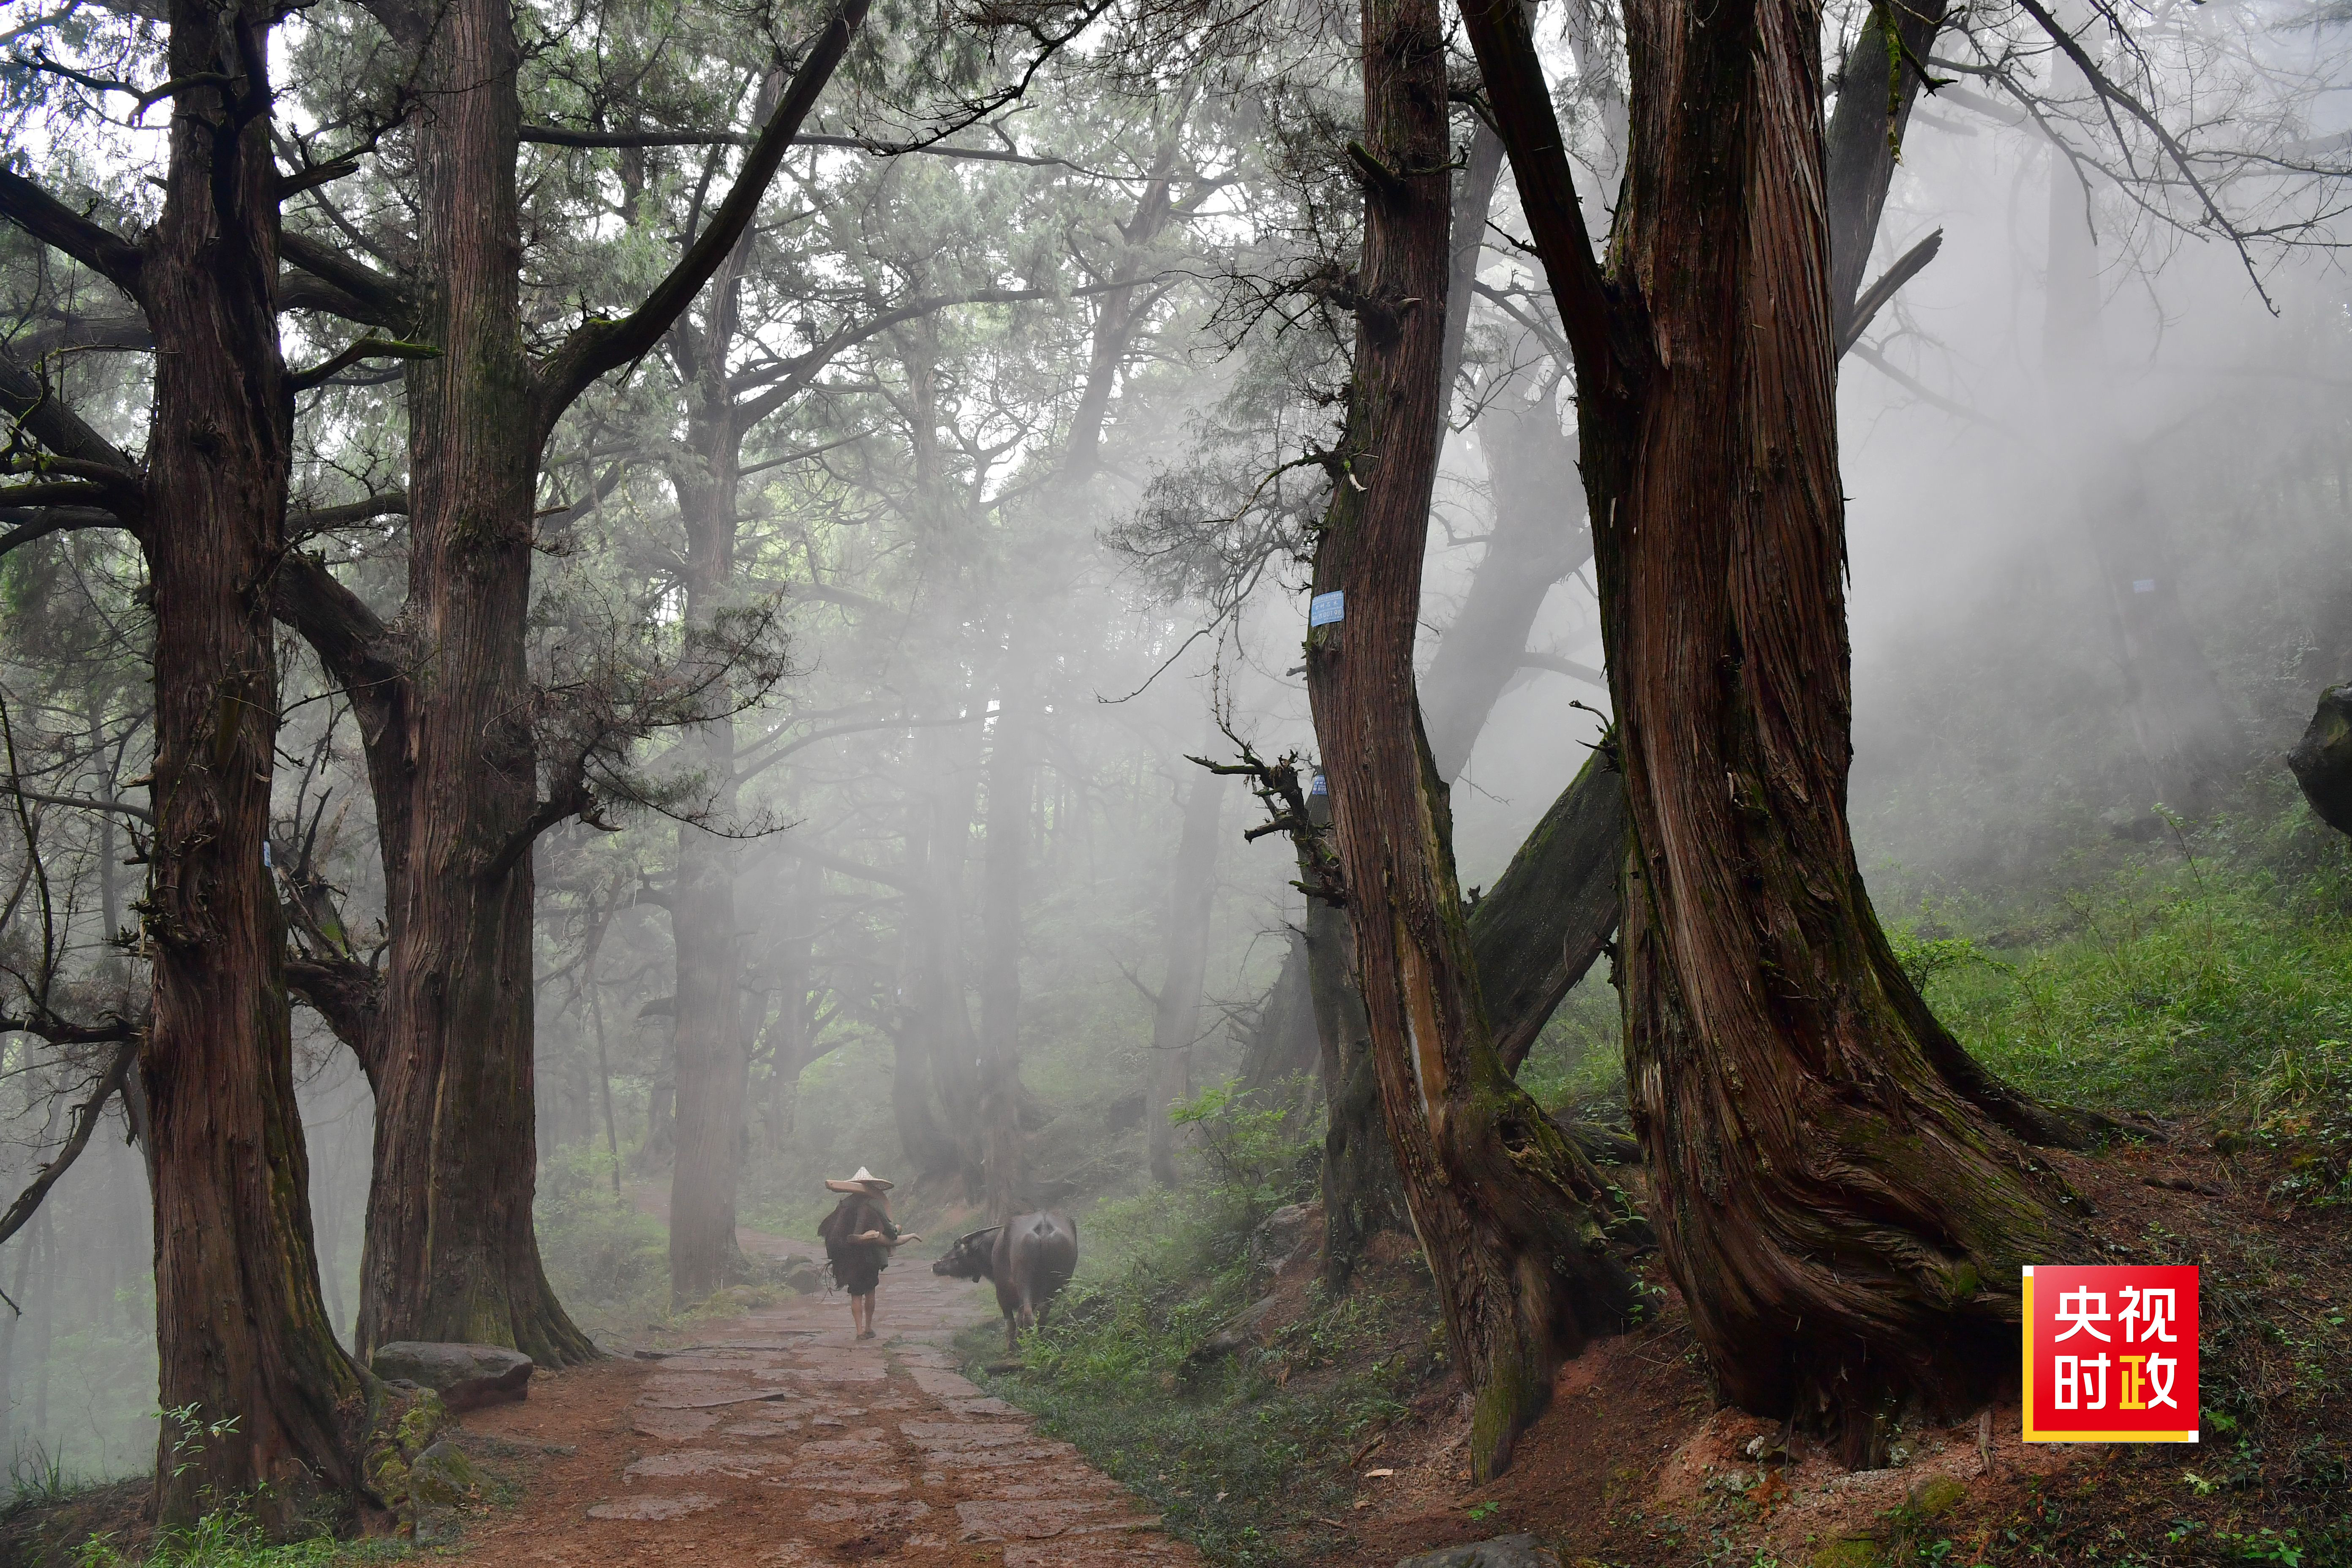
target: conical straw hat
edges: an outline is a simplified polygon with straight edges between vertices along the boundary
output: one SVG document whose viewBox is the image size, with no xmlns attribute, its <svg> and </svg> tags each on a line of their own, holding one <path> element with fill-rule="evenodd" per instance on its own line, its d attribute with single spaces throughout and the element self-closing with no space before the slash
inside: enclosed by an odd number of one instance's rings
<svg viewBox="0 0 2352 1568">
<path fill-rule="evenodd" d="M 860 1192 L 871 1193 L 890 1190 L 895 1184 L 872 1174 L 866 1167 L 861 1165 L 855 1175 L 845 1180 L 827 1179 L 824 1184 L 831 1190 L 843 1193 Z"/>
</svg>

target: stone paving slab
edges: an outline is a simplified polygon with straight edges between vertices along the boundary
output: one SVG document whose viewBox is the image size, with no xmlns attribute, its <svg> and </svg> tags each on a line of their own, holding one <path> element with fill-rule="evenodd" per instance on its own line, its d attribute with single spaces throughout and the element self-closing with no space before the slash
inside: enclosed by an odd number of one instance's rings
<svg viewBox="0 0 2352 1568">
<path fill-rule="evenodd" d="M 959 1373 L 949 1344 L 961 1327 L 995 1315 L 991 1293 L 903 1266 L 885 1276 L 876 1341 L 857 1342 L 848 1329 L 845 1300 L 832 1292 L 796 1299 L 754 1313 L 730 1331 L 651 1363 L 623 1426 L 637 1445 L 586 1517 L 630 1523 L 639 1531 L 614 1559 L 643 1560 L 675 1528 L 674 1561 L 798 1568 L 853 1563 L 934 1565 L 1002 1563 L 1005 1568 L 1099 1568 L 1139 1563 L 1194 1568 L 1198 1553 L 1164 1535 L 1148 1508 L 1061 1442 L 1040 1436 L 1024 1412 L 988 1394 Z M 726 1548 L 711 1538 L 722 1519 L 735 1524 Z M 757 1539 L 756 1551 L 732 1549 L 744 1538 Z"/>
</svg>

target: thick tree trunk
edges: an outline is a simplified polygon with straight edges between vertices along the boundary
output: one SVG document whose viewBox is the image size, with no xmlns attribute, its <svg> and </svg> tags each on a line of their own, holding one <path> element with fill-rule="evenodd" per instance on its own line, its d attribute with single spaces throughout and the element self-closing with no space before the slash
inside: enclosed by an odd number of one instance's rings
<svg viewBox="0 0 2352 1568">
<path fill-rule="evenodd" d="M 1506 1071 L 1515 1075 L 1555 1009 L 1603 951 L 1620 916 L 1617 879 L 1627 849 L 1622 781 L 1609 748 L 1596 748 L 1577 777 L 1524 841 L 1501 879 L 1470 910 L 1469 932 L 1496 1049 Z"/>
<path fill-rule="evenodd" d="M 1303 942 L 1327 1110 L 1321 1182 L 1327 1222 L 1323 1269 L 1327 1288 L 1335 1294 L 1346 1291 L 1370 1239 L 1381 1232 L 1405 1230 L 1411 1223 L 1382 1107 L 1370 1026 L 1360 989 L 1353 933 L 1347 910 L 1310 892 Z M 1331 820 L 1328 789 L 1308 795 L 1309 819 L 1318 832 L 1328 833 Z M 1301 880 L 1315 887 L 1315 868 L 1302 854 Z"/>
<path fill-rule="evenodd" d="M 157 344 L 143 531 L 155 623 L 154 835 L 142 923 L 153 985 L 152 1027 L 140 1057 L 152 1159 L 160 1405 L 166 1413 L 155 1479 L 159 1517 L 178 1524 L 241 1497 L 284 1521 L 315 1488 L 360 1494 L 359 1445 L 368 1403 L 362 1375 L 338 1344 L 320 1295 L 309 1201 L 309 1168 L 294 1087 L 282 919 L 264 858 L 278 714 L 274 636 L 266 585 L 283 548 L 292 415 L 276 327 L 278 178 L 270 153 L 266 62 L 273 11 L 173 0 L 169 63 L 180 80 L 228 77 L 231 86 L 187 89 L 174 107 L 164 211 L 148 243 L 141 294 Z"/>
<path fill-rule="evenodd" d="M 1191 1094 L 1191 1051 L 1198 1033 L 1219 849 L 1218 833 L 1224 780 L 1202 770 L 1191 780 L 1170 881 L 1170 900 L 1165 919 L 1166 963 L 1156 1003 L 1146 1111 L 1148 1163 L 1151 1176 L 1164 1186 L 1178 1183 L 1177 1133 L 1169 1110 Z"/>
<path fill-rule="evenodd" d="M 1620 757 L 1633 830 L 1621 967 L 1633 1116 L 1654 1175 L 1654 1218 L 1717 1390 L 1732 1403 L 1834 1432 L 1852 1460 L 1871 1458 L 1901 1400 L 1963 1409 L 2007 1376 L 2018 1317 L 2020 1266 L 2072 1240 L 2065 1194 L 1971 1100 L 1990 1087 L 1927 1012 L 1892 956 L 1863 888 L 1843 816 L 1851 723 L 1843 583 L 1844 546 L 1833 403 L 1838 324 L 1830 292 L 1817 8 L 1802 0 L 1762 0 L 1695 15 L 1683 0 L 1647 0 L 1627 12 L 1633 79 L 1631 175 L 1605 280 L 1585 238 L 1527 28 L 1498 5 L 1474 5 L 1467 20 L 1579 363 L 1584 473 L 1596 543 Z"/>
<path fill-rule="evenodd" d="M 540 439 L 520 317 L 517 74 L 521 61 L 507 0 L 453 0 L 418 26 L 425 104 L 415 123 L 424 334 L 442 356 L 415 363 L 408 376 L 411 489 L 408 626 L 432 656 L 429 676 L 411 683 L 406 755 L 385 764 L 400 773 L 392 800 L 378 793 L 391 941 L 374 1163 L 362 1275 L 359 1340 L 362 1353 L 393 1340 L 446 1340 L 511 1345 L 552 1368 L 596 1353 L 554 1298 L 540 1259 L 531 1214 L 536 1173 L 532 941 L 533 872 L 528 844 L 539 796 L 537 746 L 525 703 L 532 526 Z"/>
<path fill-rule="evenodd" d="M 1326 767 L 1381 1094 L 1412 1215 L 1437 1283 L 1457 1364 L 1473 1391 L 1472 1469 L 1483 1480 L 1507 1466 L 1517 1436 L 1549 1402 L 1553 1371 L 1591 1336 L 1618 1328 L 1630 1306 L 1630 1281 L 1607 1250 L 1607 1186 L 1503 1070 L 1488 1037 L 1452 857 L 1450 809 L 1421 727 L 1412 665 L 1423 552 L 1443 420 L 1443 305 L 1447 286 L 1447 97 L 1442 26 L 1434 0 L 1372 0 L 1363 7 L 1364 143 L 1358 155 L 1367 213 L 1357 352 L 1343 450 L 1353 482 L 1336 485 L 1316 552 L 1315 592 L 1345 594 L 1345 619 L 1309 634 L 1308 688 Z"/>
<path fill-rule="evenodd" d="M 987 1213 L 1001 1224 L 1019 1213 L 1028 1201 L 1025 1154 L 1019 1116 L 1020 1020 L 1023 893 L 1030 844 L 1036 712 L 1018 657 L 1007 658 L 1015 677 L 1007 680 L 995 721 L 993 752 L 989 763 L 986 843 L 981 893 L 980 1075 L 978 1104 Z"/>
<path fill-rule="evenodd" d="M 1622 781 L 1609 763 L 1590 762 L 1522 845 L 1505 876 L 1473 910 L 1472 929 L 1496 1047 L 1514 1073 L 1556 1007 L 1606 946 L 1619 919 L 1618 870 L 1623 837 Z M 1836 112 L 1828 132 L 1827 183 L 1832 258 L 1832 296 L 1841 320 L 1840 351 L 1849 345 L 1894 163 L 1889 132 L 1899 138 L 1917 92 L 1916 72 L 1906 70 L 1890 100 L 1886 39 L 1874 28 L 1858 38 L 1843 62 Z M 1510 565 L 1490 598 L 1466 605 L 1456 624 L 1500 624 L 1507 614 L 1532 618 L 1540 598 L 1510 584 L 1539 579 L 1541 569 L 1524 561 L 1570 539 L 1570 571 L 1591 558 L 1580 496 L 1564 506 L 1559 497 L 1568 441 L 1551 422 L 1530 422 L 1531 410 L 1517 415 L 1516 431 L 1496 424 L 1489 456 L 1496 502 L 1496 535 L 1471 594 L 1479 601 L 1490 567 Z M 1443 641 L 1424 685 L 1439 763 L 1465 763 L 1476 733 L 1439 743 L 1452 711 L 1467 706 L 1484 722 L 1495 698 L 1477 696 L 1487 686 L 1498 696 L 1509 676 L 1490 659 L 1452 661 Z M 2082 1119 L 2050 1115 L 1989 1082 L 1984 1093 L 1998 1119 L 2027 1137 L 2072 1146 L 2084 1135 Z M 1894 6 L 1902 47 L 1926 59 L 1943 24 L 1940 6 Z M 1623 144 L 1623 105 L 1612 96 L 1605 100 L 1613 147 Z"/>
</svg>

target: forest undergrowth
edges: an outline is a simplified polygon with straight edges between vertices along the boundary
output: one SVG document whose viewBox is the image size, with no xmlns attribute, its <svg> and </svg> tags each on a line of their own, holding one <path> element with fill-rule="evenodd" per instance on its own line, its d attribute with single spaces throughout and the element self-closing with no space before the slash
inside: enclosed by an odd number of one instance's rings
<svg viewBox="0 0 2352 1568">
<path fill-rule="evenodd" d="M 1876 1516 L 1863 1537 L 1775 1547 L 1764 1468 L 1653 1518 L 1622 1496 L 1601 1530 L 1622 1553 L 1588 1561 L 1793 1568 L 1800 1563 L 2276 1563 L 2294 1568 L 2352 1564 L 2346 1498 L 2352 1317 L 2352 854 L 2292 805 L 2094 849 L 2034 890 L 1911 889 L 1908 908 L 1889 900 L 1889 935 L 1942 1018 L 1978 1058 L 2025 1089 L 2056 1101 L 2153 1116 L 2177 1129 L 2170 1143 L 2114 1149 L 2074 1164 L 2114 1194 L 2099 1232 L 2116 1258 L 2202 1262 L 2208 1271 L 2208 1442 L 2185 1463 L 2126 1448 L 1947 1511 L 1909 1501 Z M 1224 1563 L 1392 1560 L 1384 1548 L 1362 1554 L 1365 1447 L 1384 1430 L 1445 1423 L 1454 1393 L 1427 1273 L 1414 1255 L 1375 1268 L 1345 1297 L 1328 1298 L 1312 1268 L 1268 1256 L 1268 1215 L 1313 1196 L 1317 1125 L 1216 1090 L 1186 1107 L 1199 1171 L 1189 1186 L 1106 1205 L 1094 1220 L 1087 1267 L 1053 1321 L 1007 1362 L 992 1329 L 963 1342 L 973 1373 L 1165 1511 L 1171 1525 Z M 1564 1005 L 1522 1076 L 1549 1110 L 1580 1121 L 1622 1121 L 1613 991 L 1596 974 Z M 1423 1542 L 1545 1526 L 1542 1510 L 1507 1486 L 1475 1494 L 1464 1484 L 1452 1527 L 1414 1522 Z M 1664 1321 L 1639 1337 L 1675 1348 L 1675 1384 L 1656 1405 L 1694 1425 L 1708 1406 L 1686 1337 Z M 2286 1249 L 2231 1220 L 2240 1205 L 2309 1234 L 2310 1247 Z M 1624 1494 L 1627 1471 L 1615 1465 L 1583 1479 L 1595 1493 Z M 2182 1224 L 2141 1200 L 2193 1204 L 2210 1227 Z M 2222 1183 L 2160 1173 L 2217 1160 Z"/>
<path fill-rule="evenodd" d="M 1400 1247 L 1366 1261 L 1362 1288 L 1333 1299 L 1315 1276 L 1314 1230 L 1300 1213 L 1315 1196 L 1320 1130 L 1290 1102 L 1257 1103 L 1219 1085 L 1175 1113 L 1192 1135 L 1196 1180 L 1100 1205 L 1091 1217 L 1083 1269 L 1044 1328 L 1024 1335 L 1018 1358 L 1007 1362 L 997 1327 L 975 1328 L 960 1341 L 969 1372 L 998 1394 L 1041 1415 L 1045 1431 L 1076 1443 L 1093 1463 L 1150 1500 L 1177 1532 L 1223 1562 L 1244 1564 L 1286 1563 L 1351 1506 L 1344 1458 L 1380 1430 L 1406 1417 L 1443 1371 L 1446 1358 L 1433 1289 L 1419 1254 Z M 1255 1316 L 1269 1330 L 1262 1335 L 1242 1326 Z"/>
</svg>

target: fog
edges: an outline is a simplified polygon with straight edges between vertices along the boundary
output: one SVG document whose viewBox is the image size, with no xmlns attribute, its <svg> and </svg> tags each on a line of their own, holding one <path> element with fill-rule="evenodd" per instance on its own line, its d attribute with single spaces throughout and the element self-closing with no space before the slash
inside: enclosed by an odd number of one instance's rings
<svg viewBox="0 0 2352 1568">
<path fill-rule="evenodd" d="M 538 835 L 532 947 L 540 1241 L 556 1292 L 584 1328 L 615 1341 L 675 1311 L 664 1222 L 677 1148 L 680 843 L 698 835 L 731 873 L 740 1025 L 735 1218 L 812 1250 L 824 1178 L 870 1165 L 950 1226 L 983 1203 L 954 1072 L 999 1022 L 1016 1045 L 1028 1177 L 1054 1201 L 1091 1206 L 1150 1190 L 1150 1136 L 1168 1108 L 1254 1071 L 1312 1075 L 1313 1041 L 1274 1041 L 1268 1000 L 1306 908 L 1295 850 L 1241 778 L 1213 779 L 1188 758 L 1317 756 L 1301 664 L 1307 531 L 1331 483 L 1312 463 L 1268 477 L 1334 433 L 1349 320 L 1299 280 L 1357 241 L 1334 181 L 1353 81 L 1299 6 L 1256 81 L 1231 57 L 1157 99 L 1116 76 L 1117 48 L 1075 54 L 956 144 L 1019 150 L 1026 163 L 812 147 L 791 154 L 742 272 L 740 331 L 716 352 L 757 390 L 824 346 L 791 402 L 744 440 L 732 564 L 705 580 L 680 491 L 710 474 L 676 338 L 588 393 L 558 429 L 540 487 L 530 651 L 542 772 L 570 756 L 595 798 Z M 2208 825 L 2298 808 L 2283 763 L 2321 686 L 2352 675 L 2352 345 L 2328 145 L 2344 122 L 2345 27 L 2315 13 L 2214 3 L 2190 19 L 2131 13 L 2147 37 L 2205 39 L 2139 77 L 2199 147 L 2304 145 L 2308 171 L 2203 164 L 2245 232 L 2221 235 L 2133 125 L 2126 158 L 2083 100 L 2053 113 L 2106 169 L 2070 164 L 2032 121 L 1926 94 L 1904 135 L 1869 277 L 1940 230 L 1941 249 L 1881 310 L 1838 371 L 1853 679 L 1853 829 L 1880 914 L 1892 922 L 1981 923 Z M 0 1446 L 23 1486 L 141 1470 L 156 1443 L 152 1238 L 143 1159 L 121 1101 L 0 1261 Z M 54 797 L 112 798 L 146 770 L 136 550 L 82 531 L 8 554 L 1 660 L 18 781 Z M 1461 885 L 1490 889 L 1603 732 L 1603 650 L 1591 563 L 1583 552 L 1547 594 L 1451 793 Z M 274 846 L 298 949 L 381 964 L 387 908 L 358 721 L 299 638 L 286 632 Z M 1495 532 L 1494 430 L 1552 358 L 1510 311 L 1551 319 L 1506 170 L 1483 256 L 1423 576 L 1421 665 L 1442 648 Z M 525 148 L 535 333 L 656 277 L 707 167 L 700 151 L 613 155 Z M 38 844 L 56 935 L 20 890 L 0 943 L 21 992 L 51 964 L 58 1009 L 95 1016 L 135 990 L 139 949 L 109 942 L 138 889 L 102 814 L 22 800 L 4 837 L 8 884 Z M 309 1006 L 296 1006 L 296 1058 L 324 1301 L 347 1344 L 362 1301 L 373 1104 L 354 1057 Z M 153 142 L 65 104 L 72 85 L 18 71 L 7 111 L 13 159 L 138 216 Z M 296 489 L 321 508 L 406 479 L 400 382 L 366 376 L 303 395 Z M 1172 1079 L 1154 1016 L 1170 977 L 1185 801 L 1204 787 L 1221 797 L 1202 979 Z M 7 1035 L 7 1186 L 19 1190 L 56 1152 L 97 1058 Z M 356 13 L 326 5 L 278 42 L 306 124 L 326 125 L 337 83 L 366 77 Z M 1545 1081 L 1615 1084 L 1616 1005 L 1605 961 L 1583 980 L 1539 1047 Z M 308 544 L 389 619 L 407 581 L 406 533 L 391 515 L 320 533 Z M 60 374 L 91 422 L 124 444 L 145 439 L 144 360 L 91 354 Z M 828 132 L 888 139 L 924 118 L 899 100 L 910 33 L 819 116 Z M 1540 32 L 1579 135 L 1589 213 L 1609 126 L 1551 14 Z M 740 124 L 758 52 L 740 40 L 662 89 Z M 61 285 L 13 229 L 6 261 L 27 342 L 98 288 Z M 411 220 L 396 167 L 353 183 L 341 221 L 384 244 Z M 933 1073 L 940 1149 L 908 1148 L 906 1074 Z M 1176 216 L 1143 223 L 1160 144 L 1173 146 Z M 572 113 L 563 70 L 532 68 L 533 115 Z M 740 618 L 721 655 L 694 640 L 714 608 Z M 289 328 L 289 363 L 325 358 L 317 323 Z M 1135 318 L 1101 378 L 1104 312 Z M 719 787 L 706 738 L 718 725 L 740 784 Z M 1560 531 L 1584 527 L 1573 485 L 1552 487 Z M 1015 708 L 1028 766 L 999 778 Z M 1099 419 L 1100 459 L 1074 458 L 1073 430 Z M 838 338 L 915 300 L 931 304 L 845 344 Z M 2188 718 L 2177 693 L 2203 679 L 2218 705 Z M 2139 599 L 2187 637 L 2157 647 Z M 2000 18 L 1982 18 L 1977 60 L 2000 55 Z M 2010 68 L 2046 88 L 2049 55 Z M 620 67 L 550 48 L 568 70 Z"/>
</svg>

